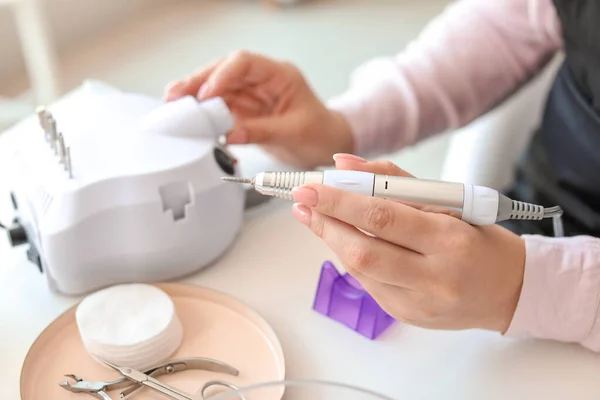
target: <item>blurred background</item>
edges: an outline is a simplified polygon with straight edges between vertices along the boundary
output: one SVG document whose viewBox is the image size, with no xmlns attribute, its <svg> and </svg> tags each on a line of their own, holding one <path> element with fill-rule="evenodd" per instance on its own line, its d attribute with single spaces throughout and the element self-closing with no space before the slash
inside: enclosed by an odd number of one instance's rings
<svg viewBox="0 0 600 400">
<path fill-rule="evenodd" d="M 123 90 L 161 96 L 166 82 L 184 76 L 213 59 L 237 49 L 248 49 L 293 62 L 301 68 L 317 93 L 325 100 L 345 89 L 352 69 L 370 58 L 399 52 L 413 39 L 430 19 L 440 13 L 451 0 L 281 0 L 289 5 L 264 0 L 0 0 L 0 129 L 6 128 L 20 118 L 31 113 L 36 105 L 80 85 L 84 79 L 96 79 L 115 85 Z M 436 177 L 440 175 L 448 140 L 445 135 L 393 155 L 403 167 L 422 177 Z"/>
</svg>

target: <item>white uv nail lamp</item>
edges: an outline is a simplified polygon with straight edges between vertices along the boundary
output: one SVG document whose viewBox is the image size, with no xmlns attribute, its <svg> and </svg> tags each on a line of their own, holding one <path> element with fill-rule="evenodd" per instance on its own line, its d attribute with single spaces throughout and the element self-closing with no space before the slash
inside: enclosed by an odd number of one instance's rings
<svg viewBox="0 0 600 400">
<path fill-rule="evenodd" d="M 224 182 L 219 178 L 239 173 L 236 161 L 228 149 L 218 145 L 218 139 L 232 128 L 233 120 L 225 103 L 219 98 L 200 103 L 191 96 L 168 104 L 156 98 L 122 92 L 99 82 L 89 82 L 46 108 L 55 121 L 56 135 L 44 130 L 38 116 L 33 115 L 12 128 L 16 144 L 10 175 L 13 200 L 21 233 L 29 245 L 28 255 L 46 275 L 51 288 L 67 295 L 79 295 L 110 285 L 127 282 L 154 282 L 175 279 L 195 272 L 217 260 L 232 244 L 241 228 L 246 197 L 244 189 Z"/>
</svg>

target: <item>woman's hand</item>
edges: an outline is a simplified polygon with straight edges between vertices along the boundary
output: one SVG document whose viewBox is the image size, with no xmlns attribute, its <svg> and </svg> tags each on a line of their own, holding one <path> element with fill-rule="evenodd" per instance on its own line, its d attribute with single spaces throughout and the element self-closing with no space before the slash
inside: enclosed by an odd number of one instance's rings
<svg viewBox="0 0 600 400">
<path fill-rule="evenodd" d="M 332 155 L 338 152 L 353 152 L 353 141 L 350 129 L 345 120 L 340 114 L 330 111 L 315 95 L 298 69 L 289 63 L 276 61 L 263 56 L 241 51 L 216 61 L 200 69 L 188 78 L 169 84 L 166 90 L 167 102 L 188 95 L 196 96 L 201 100 L 213 97 L 223 97 L 236 117 L 236 125 L 228 137 L 229 144 L 259 144 L 269 152 L 283 161 L 304 168 L 313 168 L 330 164 Z"/>
<path fill-rule="evenodd" d="M 388 313 L 397 319 L 413 325 L 434 329 L 466 329 L 477 328 L 503 332 L 508 329 L 518 302 L 523 279 L 525 259 L 525 245 L 521 238 L 499 226 L 474 227 L 453 216 L 426 211 L 392 201 L 359 195 L 322 185 L 309 185 L 295 190 L 294 214 L 333 250 L 349 273 L 361 282 L 364 287 Z M 381 174 L 411 176 L 390 162 L 367 162 L 354 156 L 336 156 L 336 168 L 366 171 Z M 370 237 L 355 228 L 369 232 L 377 237 Z"/>
</svg>

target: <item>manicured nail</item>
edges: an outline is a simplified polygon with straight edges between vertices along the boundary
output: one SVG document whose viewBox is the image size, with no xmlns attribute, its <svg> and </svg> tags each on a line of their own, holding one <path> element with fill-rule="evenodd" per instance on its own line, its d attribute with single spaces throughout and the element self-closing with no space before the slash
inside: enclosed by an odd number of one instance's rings
<svg viewBox="0 0 600 400">
<path fill-rule="evenodd" d="M 364 159 L 355 155 L 343 153 L 338 153 L 333 156 L 334 161 L 345 160 L 349 161 L 353 161 L 362 163 L 366 163 L 368 161 Z"/>
<path fill-rule="evenodd" d="M 181 81 L 173 81 L 168 84 L 165 89 L 165 95 L 164 97 L 166 101 L 170 101 L 181 96 L 181 90 L 183 86 L 183 82 Z"/>
<path fill-rule="evenodd" d="M 198 99 L 202 99 L 204 97 L 208 90 L 208 86 L 209 87 L 207 83 L 203 83 L 205 84 L 202 84 L 198 91 L 197 96 Z"/>
<path fill-rule="evenodd" d="M 298 220 L 302 223 L 308 226 L 310 223 L 311 215 L 311 211 L 308 207 L 304 206 L 306 205 L 298 204 L 297 203 L 293 205 L 293 213 Z"/>
<path fill-rule="evenodd" d="M 293 188 L 292 193 L 294 200 L 305 205 L 309 207 L 315 207 L 318 202 L 318 195 L 315 189 L 305 187 Z"/>
</svg>

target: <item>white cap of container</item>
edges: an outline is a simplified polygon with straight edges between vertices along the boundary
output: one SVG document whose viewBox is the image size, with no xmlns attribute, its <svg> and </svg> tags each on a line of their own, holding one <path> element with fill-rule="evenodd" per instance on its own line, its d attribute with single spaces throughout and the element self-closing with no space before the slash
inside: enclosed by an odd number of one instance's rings
<svg viewBox="0 0 600 400">
<path fill-rule="evenodd" d="M 202 108 L 208 113 L 211 122 L 219 135 L 224 135 L 230 132 L 234 126 L 234 118 L 225 101 L 219 97 L 206 100 L 201 103 Z"/>
<path fill-rule="evenodd" d="M 143 131 L 172 136 L 205 138 L 216 139 L 230 132 L 234 125 L 234 120 L 223 98 L 215 98 L 200 102 L 192 96 L 186 96 L 180 99 L 166 103 L 153 110 L 141 120 L 140 127 Z"/>
</svg>

